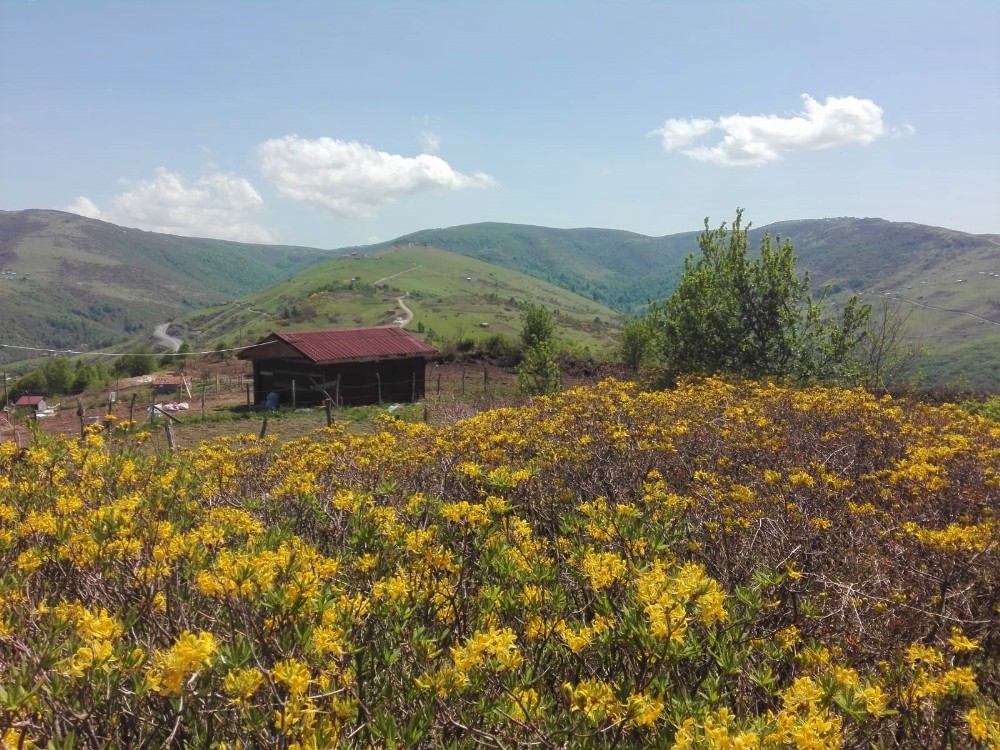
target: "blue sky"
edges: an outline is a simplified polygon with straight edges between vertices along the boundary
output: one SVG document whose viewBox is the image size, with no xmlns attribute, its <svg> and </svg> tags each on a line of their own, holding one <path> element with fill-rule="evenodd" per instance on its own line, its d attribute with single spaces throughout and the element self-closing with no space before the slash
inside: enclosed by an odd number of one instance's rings
<svg viewBox="0 0 1000 750">
<path fill-rule="evenodd" d="M 729 221 L 739 205 L 755 225 L 796 218 L 874 216 L 984 233 L 1000 231 L 1000 2 L 979 2 L 498 2 L 235 2 L 68 2 L 0 0 L 0 209 L 53 208 L 72 210 L 125 225 L 189 235 L 333 247 L 384 240 L 425 228 L 492 220 L 562 227 L 610 227 L 657 235 L 699 229 L 704 217 Z"/>
</svg>

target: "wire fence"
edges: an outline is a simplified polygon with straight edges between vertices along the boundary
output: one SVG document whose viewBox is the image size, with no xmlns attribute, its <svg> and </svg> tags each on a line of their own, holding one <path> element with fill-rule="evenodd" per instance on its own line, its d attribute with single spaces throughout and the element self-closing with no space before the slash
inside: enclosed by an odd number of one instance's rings
<svg viewBox="0 0 1000 750">
<path fill-rule="evenodd" d="M 173 393 L 155 393 L 153 381 L 119 381 L 106 403 L 84 405 L 78 398 L 62 404 L 58 422 L 42 424 L 45 431 L 80 435 L 89 425 L 102 424 L 111 429 L 127 420 L 133 429 L 153 430 L 153 448 L 196 447 L 202 440 L 225 434 L 257 433 L 260 437 L 278 430 L 283 438 L 303 435 L 338 421 L 369 421 L 376 413 L 389 413 L 407 420 L 439 425 L 450 424 L 490 409 L 522 405 L 529 399 L 519 391 L 516 376 L 510 369 L 476 363 L 428 366 L 421 391 L 413 398 L 389 398 L 395 393 L 411 396 L 415 378 L 340 385 L 340 401 L 335 398 L 336 390 L 318 388 L 323 398 L 299 404 L 290 399 L 293 389 L 296 395 L 315 390 L 312 384 L 279 389 L 278 413 L 267 410 L 254 391 L 253 377 L 246 373 L 218 374 L 194 374 Z M 28 416 L 0 418 L 0 441 L 13 439 L 22 444 L 32 436 Z M 373 396 L 370 407 L 343 406 L 352 395 L 366 391 Z M 412 400 L 416 406 L 402 406 Z"/>
</svg>

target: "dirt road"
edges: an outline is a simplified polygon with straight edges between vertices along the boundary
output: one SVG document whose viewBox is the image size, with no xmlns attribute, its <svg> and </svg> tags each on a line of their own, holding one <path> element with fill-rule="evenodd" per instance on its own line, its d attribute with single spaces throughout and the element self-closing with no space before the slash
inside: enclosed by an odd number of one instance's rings
<svg viewBox="0 0 1000 750">
<path fill-rule="evenodd" d="M 404 328 L 413 320 L 414 316 L 413 312 L 404 302 L 405 297 L 397 297 L 397 304 L 404 312 L 404 316 L 397 324 L 399 327 Z"/>
<path fill-rule="evenodd" d="M 170 336 L 167 333 L 170 323 L 164 323 L 155 327 L 153 337 L 157 344 L 165 347 L 173 352 L 177 352 L 183 343 L 181 339 Z"/>
</svg>

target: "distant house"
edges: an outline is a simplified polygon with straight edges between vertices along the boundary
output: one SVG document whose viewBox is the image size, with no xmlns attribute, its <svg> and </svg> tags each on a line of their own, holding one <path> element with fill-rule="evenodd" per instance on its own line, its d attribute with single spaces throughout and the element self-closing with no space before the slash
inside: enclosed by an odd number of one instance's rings
<svg viewBox="0 0 1000 750">
<path fill-rule="evenodd" d="M 394 326 L 286 332 L 275 332 L 259 342 L 240 351 L 236 357 L 253 362 L 254 403 L 263 405 L 269 393 L 277 393 L 281 405 L 322 404 L 327 394 L 341 405 L 362 405 L 384 402 L 409 402 L 423 397 L 425 390 L 425 372 L 427 359 L 437 353 L 435 349 L 407 331 Z"/>
<path fill-rule="evenodd" d="M 43 396 L 35 395 L 23 395 L 14 403 L 15 407 L 30 408 L 36 415 L 40 413 L 45 412 L 48 408 L 47 404 Z"/>
<path fill-rule="evenodd" d="M 153 377 L 153 387 L 154 393 L 161 394 L 166 394 L 185 393 L 191 398 L 190 379 L 179 375 L 165 375 Z"/>
</svg>

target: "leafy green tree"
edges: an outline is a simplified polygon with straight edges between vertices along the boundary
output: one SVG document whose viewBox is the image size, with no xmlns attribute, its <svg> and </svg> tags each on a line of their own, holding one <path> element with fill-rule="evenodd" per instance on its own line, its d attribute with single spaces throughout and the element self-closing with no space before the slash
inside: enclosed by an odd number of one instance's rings
<svg viewBox="0 0 1000 750">
<path fill-rule="evenodd" d="M 177 368 L 183 368 L 187 364 L 188 358 L 192 350 L 190 343 L 184 340 L 174 354 L 168 353 L 160 357 L 160 365 L 164 367 Z"/>
<path fill-rule="evenodd" d="M 522 359 L 516 369 L 519 387 L 522 392 L 529 395 L 540 395 L 557 391 L 560 385 L 561 376 L 556 356 L 555 347 L 553 341 L 542 341 L 524 350 Z"/>
<path fill-rule="evenodd" d="M 556 355 L 554 336 L 554 325 L 551 312 L 541 305 L 528 304 L 520 335 L 522 347 L 522 358 L 516 369 L 520 389 L 526 394 L 537 395 L 557 391 L 560 381 L 560 373 Z"/>
<path fill-rule="evenodd" d="M 73 380 L 73 371 L 67 359 L 60 357 L 59 358 L 51 359 L 44 365 L 43 369 L 48 391 L 52 393 L 65 394 L 70 392 Z"/>
<path fill-rule="evenodd" d="M 554 338 L 554 324 L 552 315 L 549 309 L 541 305 L 533 304 L 528 304 L 525 309 L 525 315 L 520 336 L 523 349 L 528 349 L 541 343 L 552 342 Z"/>
<path fill-rule="evenodd" d="M 623 328 L 619 345 L 619 355 L 623 363 L 636 372 L 656 354 L 656 331 L 649 318 L 629 318 Z"/>
<path fill-rule="evenodd" d="M 757 257 L 749 256 L 749 225 L 742 227 L 743 210 L 739 209 L 731 228 L 710 229 L 708 218 L 699 241 L 700 254 L 688 256 L 678 288 L 664 303 L 651 305 L 650 322 L 657 329 L 664 360 L 672 374 L 701 373 L 730 373 L 750 377 L 789 377 L 824 380 L 838 379 L 850 365 L 850 356 L 864 337 L 870 309 L 852 297 L 837 319 L 823 317 L 824 295 L 815 301 L 811 294 L 808 274 L 800 277 L 796 274 L 794 248 L 789 240 L 764 234 Z"/>
<path fill-rule="evenodd" d="M 152 348 L 147 345 L 138 348 L 136 352 L 119 358 L 114 367 L 114 373 L 119 376 L 129 377 L 133 377 L 147 374 L 153 371 L 156 365 L 156 358 Z"/>
<path fill-rule="evenodd" d="M 74 394 L 78 394 L 92 387 L 100 387 L 106 385 L 109 379 L 108 373 L 105 367 L 100 363 L 91 364 L 78 362 L 70 392 Z"/>
</svg>

